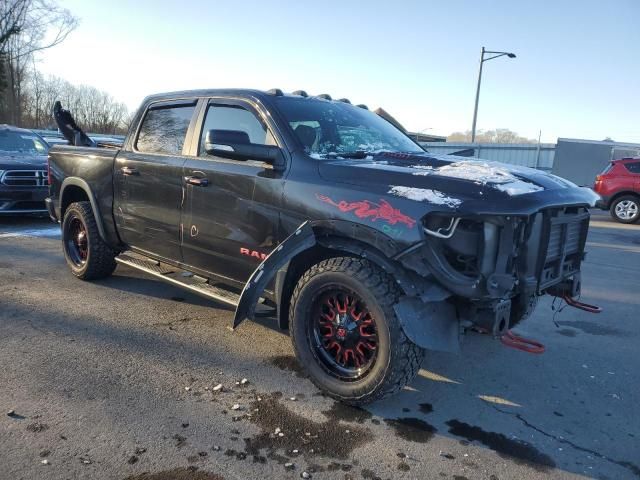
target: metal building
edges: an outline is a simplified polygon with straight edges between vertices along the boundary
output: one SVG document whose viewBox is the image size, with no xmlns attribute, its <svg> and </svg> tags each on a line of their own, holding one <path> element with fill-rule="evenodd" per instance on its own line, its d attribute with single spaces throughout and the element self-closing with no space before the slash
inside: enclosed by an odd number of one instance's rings
<svg viewBox="0 0 640 480">
<path fill-rule="evenodd" d="M 640 144 L 635 144 L 607 141 L 599 141 L 559 138 L 556 148 L 556 152 L 552 172 L 581 186 L 592 186 L 596 175 L 600 173 L 611 160 L 632 157 L 640 157 Z"/>
<path fill-rule="evenodd" d="M 420 142 L 429 152 L 443 154 L 451 154 L 461 151 L 468 150 L 471 156 L 486 160 L 495 161 L 545 170 L 551 170 L 554 164 L 555 144 L 507 144 L 485 143 L 431 142 Z"/>
</svg>

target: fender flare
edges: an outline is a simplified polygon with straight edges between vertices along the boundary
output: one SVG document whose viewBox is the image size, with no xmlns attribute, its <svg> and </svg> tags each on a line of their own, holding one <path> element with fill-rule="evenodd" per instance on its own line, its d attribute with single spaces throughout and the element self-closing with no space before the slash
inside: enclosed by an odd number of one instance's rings
<svg viewBox="0 0 640 480">
<path fill-rule="evenodd" d="M 278 270 L 281 268 L 299 253 L 312 247 L 316 244 L 316 238 L 313 230 L 309 222 L 304 222 L 288 237 L 265 258 L 252 274 L 244 287 L 239 299 L 234 318 L 233 329 L 237 328 L 241 322 L 247 319 L 253 319 L 255 315 L 255 309 L 260 296 L 265 288 Z"/>
<path fill-rule="evenodd" d="M 62 207 L 65 191 L 68 187 L 73 186 L 81 188 L 86 193 L 92 208 L 97 226 L 98 232 L 103 241 L 107 242 L 103 221 L 97 201 L 88 183 L 84 180 L 78 177 L 66 177 L 63 182 L 60 191 L 59 210 L 60 208 L 60 221 L 63 222 L 63 216 Z"/>
<path fill-rule="evenodd" d="M 411 278 L 399 265 L 395 265 L 390 259 L 385 257 L 383 253 L 361 240 L 339 236 L 330 235 L 318 239 L 317 243 L 329 249 L 344 251 L 364 258 L 368 258 L 388 273 L 394 276 L 398 284 L 407 295 L 416 295 L 419 289 L 416 283 L 417 278 Z"/>
<path fill-rule="evenodd" d="M 412 342 L 425 349 L 444 351 L 458 353 L 460 349 L 460 328 L 454 305 L 446 301 L 451 292 L 428 280 L 409 275 L 401 266 L 396 265 L 381 252 L 361 241 L 355 242 L 349 238 L 332 235 L 317 236 L 314 225 L 307 221 L 277 247 L 255 270 L 246 284 L 240 297 L 234 318 L 233 329 L 237 328 L 244 319 L 254 319 L 256 305 L 261 294 L 272 278 L 276 277 L 276 290 L 281 290 L 291 260 L 301 253 L 318 245 L 328 249 L 345 251 L 369 259 L 394 277 L 404 292 L 394 309 L 403 330 Z M 282 300 L 278 294 L 278 304 Z"/>
</svg>

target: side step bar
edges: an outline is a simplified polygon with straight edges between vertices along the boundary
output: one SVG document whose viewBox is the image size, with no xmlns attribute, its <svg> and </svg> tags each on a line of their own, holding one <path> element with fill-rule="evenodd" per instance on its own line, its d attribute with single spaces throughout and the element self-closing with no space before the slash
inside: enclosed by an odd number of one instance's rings
<svg viewBox="0 0 640 480">
<path fill-rule="evenodd" d="M 154 277 L 186 289 L 202 296 L 235 308 L 239 304 L 240 295 L 225 289 L 210 284 L 208 279 L 184 270 L 130 253 L 123 253 L 115 258 L 116 262 L 146 273 Z"/>
</svg>

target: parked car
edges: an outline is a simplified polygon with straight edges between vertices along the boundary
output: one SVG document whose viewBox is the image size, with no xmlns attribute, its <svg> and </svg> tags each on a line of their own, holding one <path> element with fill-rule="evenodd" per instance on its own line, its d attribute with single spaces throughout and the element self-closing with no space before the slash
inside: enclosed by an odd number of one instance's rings
<svg viewBox="0 0 640 480">
<path fill-rule="evenodd" d="M 47 155 L 49 146 L 41 137 L 32 131 L 7 125 L 0 125 L 0 215 L 13 214 L 46 214 L 47 210 L 44 201 L 48 194 Z"/>
<path fill-rule="evenodd" d="M 314 383 L 335 398 L 354 405 L 370 402 L 399 391 L 418 373 L 425 349 L 458 352 L 463 331 L 476 327 L 500 337 L 532 312 L 539 295 L 550 294 L 571 300 L 580 293 L 580 270 L 589 222 L 589 210 L 598 198 L 593 191 L 540 171 L 459 157 L 429 154 L 394 125 L 360 105 L 322 95 L 313 98 L 301 90 L 288 95 L 277 89 L 267 92 L 251 90 L 199 90 L 156 95 L 146 98 L 133 120 L 122 148 L 98 148 L 77 129 L 69 113 L 57 105 L 58 126 L 74 146 L 54 146 L 50 154 L 51 187 L 47 202 L 51 218 L 62 223 L 62 248 L 71 272 L 80 279 L 93 280 L 111 275 L 118 262 L 235 308 L 234 327 L 270 305 L 281 329 L 289 329 L 296 355 Z"/>
<path fill-rule="evenodd" d="M 601 174 L 597 175 L 595 181 L 593 189 L 601 196 L 601 200 L 597 202 L 597 206 L 610 212 L 612 217 L 619 222 L 629 224 L 638 222 L 640 218 L 640 158 L 623 158 L 625 159 L 611 161 Z"/>
</svg>

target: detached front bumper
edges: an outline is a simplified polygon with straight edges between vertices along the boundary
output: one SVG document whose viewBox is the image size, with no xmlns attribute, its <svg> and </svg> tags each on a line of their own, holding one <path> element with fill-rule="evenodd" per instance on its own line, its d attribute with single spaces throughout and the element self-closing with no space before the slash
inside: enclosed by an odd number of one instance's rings
<svg viewBox="0 0 640 480">
<path fill-rule="evenodd" d="M 401 258 L 403 265 L 423 277 L 432 277 L 442 286 L 456 296 L 475 301 L 503 300 L 523 292 L 539 295 L 551 287 L 580 272 L 580 266 L 583 259 L 590 215 L 586 207 L 562 207 L 542 210 L 531 216 L 490 216 L 461 219 L 456 230 L 449 235 L 437 237 L 428 235 L 420 248 L 413 248 L 409 254 Z"/>
<path fill-rule="evenodd" d="M 580 267 L 583 260 L 590 215 L 586 207 L 558 207 L 544 209 L 532 215 L 515 216 L 507 215 L 464 217 L 458 222 L 456 231 L 437 229 L 439 219 L 425 218 L 425 229 L 440 235 L 428 235 L 421 244 L 399 259 L 406 269 L 417 273 L 424 285 L 423 291 L 419 296 L 424 304 L 444 302 L 455 307 L 457 314 L 445 316 L 459 319 L 461 326 L 476 325 L 498 336 L 528 316 L 535 306 L 536 298 L 544 294 L 575 297 L 580 291 Z M 436 297 L 428 290 L 433 283 L 448 293 Z"/>
</svg>

